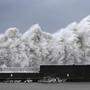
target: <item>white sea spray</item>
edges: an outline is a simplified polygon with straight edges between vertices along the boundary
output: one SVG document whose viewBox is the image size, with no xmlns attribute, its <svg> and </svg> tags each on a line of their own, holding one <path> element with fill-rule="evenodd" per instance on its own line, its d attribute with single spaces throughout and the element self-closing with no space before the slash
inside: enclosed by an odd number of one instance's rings
<svg viewBox="0 0 90 90">
<path fill-rule="evenodd" d="M 31 67 L 36 70 L 40 67 L 40 65 L 44 64 L 53 65 L 70 65 L 77 64 L 75 65 L 82 64 L 90 64 L 90 16 L 87 16 L 87 17 L 80 21 L 79 23 L 75 22 L 74 22 L 70 24 L 65 28 L 63 28 L 57 31 L 56 33 L 52 34 L 48 33 L 43 31 L 39 25 L 40 24 L 36 24 L 32 26 L 31 27 L 31 28 L 24 33 L 23 34 L 19 32 L 19 30 L 15 27 L 7 29 L 5 33 L 0 34 L 0 66 L 3 67 Z"/>
</svg>

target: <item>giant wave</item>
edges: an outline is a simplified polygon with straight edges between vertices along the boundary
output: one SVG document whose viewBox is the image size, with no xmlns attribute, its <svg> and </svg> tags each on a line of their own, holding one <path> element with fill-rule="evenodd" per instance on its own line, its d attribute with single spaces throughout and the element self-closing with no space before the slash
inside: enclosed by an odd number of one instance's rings
<svg viewBox="0 0 90 90">
<path fill-rule="evenodd" d="M 76 22 L 74 22 L 70 24 L 65 28 L 63 28 L 57 31 L 56 33 L 52 34 L 48 33 L 43 31 L 39 25 L 40 24 L 36 24 L 32 26 L 31 27 L 31 28 L 24 33 L 20 33 L 18 29 L 15 27 L 7 29 L 5 33 L 0 34 L 0 66 L 1 68 L 14 67 L 32 67 L 36 69 L 37 69 L 41 66 L 40 65 L 46 64 L 47 65 L 71 65 L 76 64 L 74 65 L 90 64 L 90 16 L 87 16 L 78 23 Z"/>
</svg>

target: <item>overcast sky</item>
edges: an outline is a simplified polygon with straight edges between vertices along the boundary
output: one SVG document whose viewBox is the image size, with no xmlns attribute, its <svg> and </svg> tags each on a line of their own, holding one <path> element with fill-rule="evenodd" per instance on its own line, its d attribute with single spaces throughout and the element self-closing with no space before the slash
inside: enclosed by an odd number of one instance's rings
<svg viewBox="0 0 90 90">
<path fill-rule="evenodd" d="M 54 32 L 58 29 L 64 27 L 70 23 L 74 21 L 78 21 L 84 17 L 90 14 L 90 0 L 0 0 L 0 32 L 4 32 L 7 28 L 11 27 L 15 27 L 19 28 L 21 32 L 25 32 L 30 26 L 36 23 L 39 23 L 43 30 L 46 31 L 53 33 Z"/>
</svg>

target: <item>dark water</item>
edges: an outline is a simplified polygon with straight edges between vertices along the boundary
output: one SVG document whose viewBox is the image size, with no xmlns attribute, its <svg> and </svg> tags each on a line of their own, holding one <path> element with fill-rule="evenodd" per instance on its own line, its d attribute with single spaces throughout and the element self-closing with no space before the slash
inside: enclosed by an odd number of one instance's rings
<svg viewBox="0 0 90 90">
<path fill-rule="evenodd" d="M 23 83 L 0 83 L 0 90 L 90 90 L 90 82 L 71 82 L 73 83 L 69 82 L 64 82 L 66 83 L 53 84 L 49 84 L 45 83 L 47 84 L 43 83 L 25 83 L 27 84 Z"/>
</svg>

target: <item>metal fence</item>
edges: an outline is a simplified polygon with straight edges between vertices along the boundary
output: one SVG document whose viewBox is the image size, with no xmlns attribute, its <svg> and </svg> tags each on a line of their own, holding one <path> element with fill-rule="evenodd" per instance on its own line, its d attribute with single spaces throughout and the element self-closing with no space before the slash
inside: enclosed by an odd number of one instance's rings
<svg viewBox="0 0 90 90">
<path fill-rule="evenodd" d="M 5 68 L 0 68 L 0 73 L 10 73 L 8 72 L 13 73 L 17 72 L 16 73 L 18 72 L 19 73 L 22 72 L 20 73 L 25 72 L 27 72 L 25 73 L 30 72 L 30 73 L 33 72 L 31 73 L 35 72 L 39 72 L 39 68 L 27 67 L 9 67 Z"/>
</svg>

